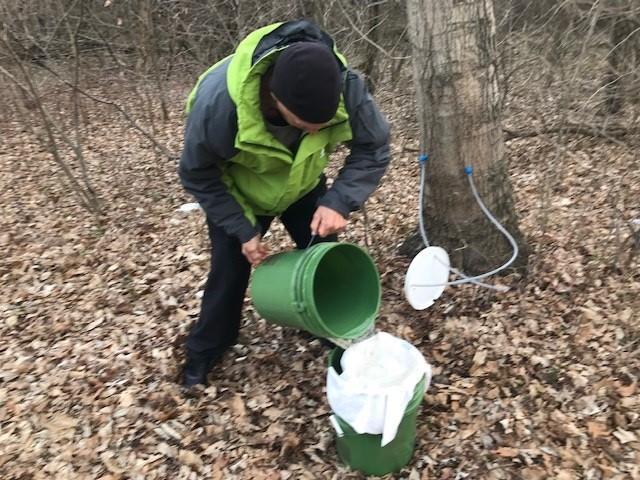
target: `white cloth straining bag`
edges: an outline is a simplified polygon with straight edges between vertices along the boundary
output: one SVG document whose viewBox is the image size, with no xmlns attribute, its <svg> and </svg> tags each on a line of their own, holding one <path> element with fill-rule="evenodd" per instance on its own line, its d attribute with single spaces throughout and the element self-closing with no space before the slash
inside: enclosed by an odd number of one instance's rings
<svg viewBox="0 0 640 480">
<path fill-rule="evenodd" d="M 425 390 L 429 385 L 431 378 L 431 368 L 422 355 L 413 345 L 387 333 L 381 332 L 346 349 L 341 359 L 342 374 L 338 375 L 334 368 L 330 367 L 327 374 L 327 397 L 333 412 L 347 422 L 357 433 L 382 434 L 381 446 L 385 446 L 394 439 L 409 402 L 413 396 L 416 384 L 426 375 Z"/>
</svg>

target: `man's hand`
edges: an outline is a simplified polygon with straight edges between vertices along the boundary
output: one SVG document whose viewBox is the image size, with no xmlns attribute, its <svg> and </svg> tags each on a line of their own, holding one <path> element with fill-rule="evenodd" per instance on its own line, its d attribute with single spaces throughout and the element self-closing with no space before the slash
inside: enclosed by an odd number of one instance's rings
<svg viewBox="0 0 640 480">
<path fill-rule="evenodd" d="M 346 227 L 348 222 L 340 213 L 327 207 L 319 206 L 314 214 L 311 224 L 311 231 L 313 235 L 318 235 L 321 237 L 325 237 L 329 235 L 343 231 Z"/>
<path fill-rule="evenodd" d="M 257 234 L 254 238 L 242 244 L 242 253 L 253 266 L 257 266 L 259 264 L 269 255 L 269 251 L 267 247 L 261 242 L 261 235 Z"/>
</svg>

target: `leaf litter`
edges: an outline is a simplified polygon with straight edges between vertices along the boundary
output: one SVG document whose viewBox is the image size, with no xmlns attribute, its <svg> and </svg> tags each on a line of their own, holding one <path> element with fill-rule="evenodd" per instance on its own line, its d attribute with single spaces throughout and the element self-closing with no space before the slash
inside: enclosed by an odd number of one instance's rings
<svg viewBox="0 0 640 480">
<path fill-rule="evenodd" d="M 2 125 L 5 144 L 0 153 L 0 187 L 3 193 L 0 240 L 4 253 L 0 271 L 0 477 L 4 479 L 41 478 L 106 479 L 336 479 L 363 478 L 338 461 L 324 393 L 327 349 L 306 334 L 269 325 L 246 303 L 240 340 L 210 376 L 211 386 L 186 396 L 177 385 L 185 336 L 198 315 L 199 297 L 208 269 L 208 241 L 201 213 L 183 214 L 175 210 L 193 200 L 180 189 L 175 163 L 159 157 L 110 112 L 99 107 L 87 112 L 92 123 L 85 133 L 90 174 L 106 208 L 107 226 L 101 230 L 74 202 L 53 163 L 16 121 Z M 402 298 L 402 281 L 410 260 L 398 254 L 398 247 L 416 227 L 418 172 L 414 151 L 417 147 L 407 97 L 387 95 L 383 103 L 394 124 L 393 163 L 367 207 L 368 241 L 382 277 L 383 301 L 377 327 L 413 342 L 434 367 L 434 383 L 427 393 L 418 421 L 417 444 L 412 463 L 392 479 L 514 478 L 603 479 L 640 478 L 639 310 L 640 284 L 637 255 L 625 270 L 619 267 L 617 211 L 629 219 L 640 218 L 640 170 L 630 149 L 598 139 L 574 139 L 565 153 L 562 176 L 545 160 L 554 147 L 552 138 L 538 137 L 508 141 L 507 152 L 522 228 L 533 250 L 528 277 L 513 274 L 499 280 L 514 288 L 500 296 L 468 286 L 447 289 L 435 307 L 423 312 L 414 312 Z M 170 122 L 159 127 L 158 138 L 177 151 L 182 133 L 181 103 L 175 101 Z M 355 212 L 344 240 L 365 244 L 365 218 Z M 267 239 L 273 252 L 293 246 L 277 221 Z M 557 191 L 546 205 L 541 196 L 545 181 L 558 177 Z M 188 86 L 174 85 L 174 98 L 183 99 Z M 342 149 L 329 169 L 334 176 L 344 155 Z"/>
</svg>

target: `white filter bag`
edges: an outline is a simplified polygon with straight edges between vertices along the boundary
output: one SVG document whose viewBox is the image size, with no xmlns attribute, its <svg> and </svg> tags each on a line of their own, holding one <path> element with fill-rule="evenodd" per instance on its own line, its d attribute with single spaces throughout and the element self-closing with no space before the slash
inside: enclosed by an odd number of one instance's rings
<svg viewBox="0 0 640 480">
<path fill-rule="evenodd" d="M 431 381 L 431 368 L 419 351 L 410 343 L 386 333 L 381 332 L 346 349 L 341 359 L 342 374 L 338 375 L 334 368 L 330 367 L 327 374 L 327 394 L 329 403 L 334 413 L 350 424 L 357 433 L 382 434 L 381 446 L 385 446 L 395 438 L 398 427 L 405 413 L 408 404 L 413 396 L 416 385 L 426 374 L 425 391 Z"/>
</svg>

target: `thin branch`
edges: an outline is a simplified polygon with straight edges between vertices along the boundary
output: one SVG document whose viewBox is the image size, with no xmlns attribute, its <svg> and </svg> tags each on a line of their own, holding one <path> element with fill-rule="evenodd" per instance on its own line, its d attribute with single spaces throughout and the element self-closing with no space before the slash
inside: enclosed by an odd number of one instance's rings
<svg viewBox="0 0 640 480">
<path fill-rule="evenodd" d="M 91 199 L 88 194 L 82 188 L 74 176 L 70 168 L 60 156 L 56 143 L 53 127 L 54 123 L 44 108 L 40 97 L 37 91 L 23 65 L 18 61 L 18 66 L 24 76 L 27 83 L 27 94 L 31 96 L 38 111 L 42 119 L 47 138 L 50 153 L 52 154 L 54 160 L 64 172 L 71 185 L 72 189 L 77 196 L 84 208 L 91 212 L 98 213 L 93 211 Z M 24 88 L 21 84 L 15 83 L 20 89 Z M 13 55 L 13 51 L 9 50 Z"/>
<path fill-rule="evenodd" d="M 639 32 L 640 32 L 640 27 L 638 27 L 632 31 L 623 39 L 614 46 L 610 50 L 604 58 L 605 61 L 616 49 L 620 47 L 625 43 L 634 35 Z"/>
<path fill-rule="evenodd" d="M 78 93 L 100 104 L 104 104 L 113 108 L 121 114 L 129 123 L 133 128 L 139 132 L 146 138 L 153 143 L 156 148 L 161 151 L 163 155 L 172 160 L 177 158 L 176 154 L 172 153 L 164 146 L 157 141 L 154 136 L 136 122 L 123 107 L 111 101 L 102 99 L 94 96 L 80 88 L 77 88 Z M 45 65 L 37 65 L 52 74 L 57 79 L 68 87 L 75 88 L 73 84 L 61 77 L 54 71 Z"/>
<path fill-rule="evenodd" d="M 90 194 L 90 197 L 94 205 L 95 210 L 99 212 L 101 210 L 97 196 L 90 180 L 82 147 L 82 138 L 80 120 L 80 99 L 78 95 L 78 90 L 80 79 L 80 57 L 78 45 L 79 32 L 84 21 L 84 4 L 80 4 L 81 13 L 74 30 L 72 32 L 70 23 L 66 21 L 69 32 L 73 55 L 74 55 L 73 78 L 74 87 L 72 91 L 73 107 L 73 122 L 75 133 L 75 141 L 70 145 L 74 151 L 81 170 L 82 177 L 85 187 Z"/>
<path fill-rule="evenodd" d="M 387 57 L 393 60 L 403 60 L 410 59 L 411 56 L 398 57 L 394 56 L 377 43 L 370 39 L 362 30 L 358 28 L 350 17 L 348 13 L 342 3 L 342 1 L 337 1 L 338 4 L 350 26 L 366 41 L 377 49 Z"/>
<path fill-rule="evenodd" d="M 125 66 L 124 62 L 117 57 L 114 51 L 110 42 L 106 38 L 103 34 L 101 30 L 95 25 L 94 21 L 90 21 L 89 25 L 98 36 L 102 42 L 104 46 L 116 65 L 121 66 L 119 67 Z M 102 22 L 92 9 L 89 9 L 89 13 L 95 21 Z M 115 26 L 119 29 L 120 27 Z"/>
<path fill-rule="evenodd" d="M 17 87 L 21 89 L 26 95 L 31 97 L 41 119 L 47 138 L 48 148 L 55 162 L 63 171 L 73 191 L 84 208 L 93 214 L 97 222 L 100 223 L 100 210 L 94 192 L 83 188 L 74 175 L 70 167 L 61 156 L 56 139 L 56 133 L 62 137 L 66 143 L 72 147 L 77 156 L 78 154 L 78 148 L 64 132 L 63 130 L 59 128 L 50 116 L 45 107 L 30 74 L 6 40 L 0 36 L 0 41 L 3 45 L 20 71 L 26 83 L 26 87 L 22 85 L 16 78 L 3 69 L 0 72 L 13 81 Z"/>
<path fill-rule="evenodd" d="M 29 94 L 29 88 L 21 84 L 19 80 L 3 67 L 0 64 L 0 73 L 4 75 L 7 78 L 15 85 L 25 94 Z"/>
</svg>

